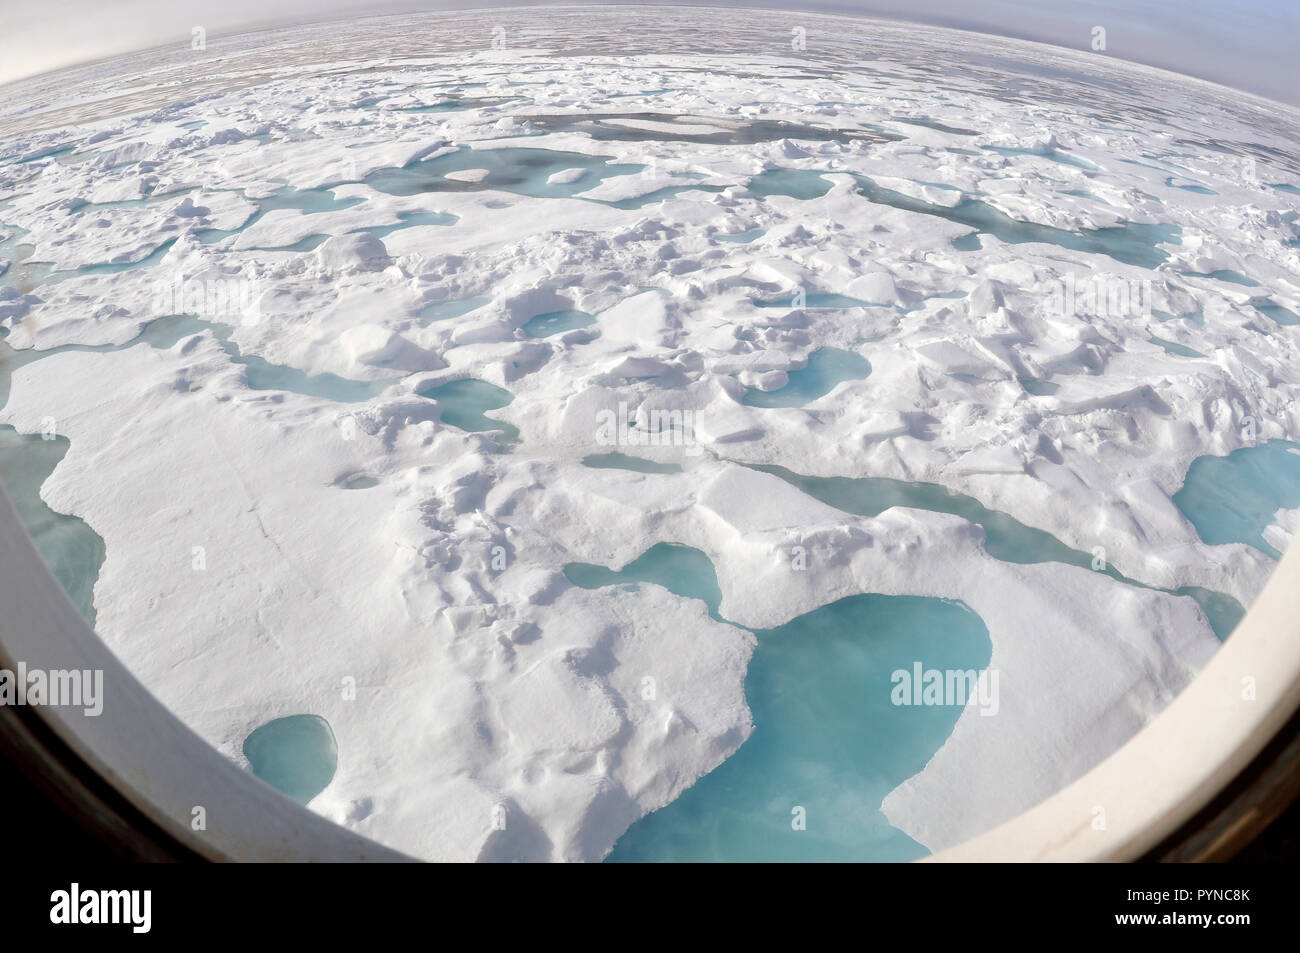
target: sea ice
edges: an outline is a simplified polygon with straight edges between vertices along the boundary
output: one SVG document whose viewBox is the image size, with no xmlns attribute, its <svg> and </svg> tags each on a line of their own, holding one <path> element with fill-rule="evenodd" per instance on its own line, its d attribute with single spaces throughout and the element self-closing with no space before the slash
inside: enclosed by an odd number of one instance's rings
<svg viewBox="0 0 1300 953">
<path fill-rule="evenodd" d="M 760 731 L 744 687 L 758 632 L 801 632 L 839 601 L 951 600 L 985 628 L 1001 694 L 995 718 L 967 705 L 861 815 L 883 843 L 946 847 L 1035 803 L 1112 752 L 1174 697 L 1217 648 L 1215 629 L 1257 593 L 1298 527 L 1288 447 L 1296 440 L 1300 295 L 1300 117 L 1289 106 L 1107 58 L 967 34 L 805 14 L 810 49 L 793 57 L 771 41 L 790 32 L 786 14 L 585 9 L 510 12 L 521 45 L 469 51 L 454 37 L 486 29 L 475 12 L 411 18 L 399 37 L 390 20 L 215 40 L 206 54 L 178 50 L 90 65 L 10 88 L 0 169 L 0 385 L 0 472 L 52 566 L 126 666 L 210 744 L 262 775 L 266 727 L 309 715 L 313 758 L 289 764 L 287 785 L 334 821 L 423 858 L 465 860 L 601 860 L 637 820 L 673 801 Z M 579 586 L 563 570 L 581 563 L 606 580 L 661 544 L 694 549 L 716 571 L 709 604 L 656 584 Z M 530 49 L 528 28 L 559 24 L 580 55 Z"/>
</svg>

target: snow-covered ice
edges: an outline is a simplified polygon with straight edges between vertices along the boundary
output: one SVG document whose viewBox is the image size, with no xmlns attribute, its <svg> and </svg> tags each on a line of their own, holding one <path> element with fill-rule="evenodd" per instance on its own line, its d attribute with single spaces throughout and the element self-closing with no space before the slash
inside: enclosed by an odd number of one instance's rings
<svg viewBox="0 0 1300 953">
<path fill-rule="evenodd" d="M 1219 644 L 1190 586 L 1249 604 L 1275 564 L 1257 545 L 1205 542 L 1174 500 L 1194 460 L 1299 435 L 1300 113 L 1246 94 L 1101 57 L 951 31 L 802 14 L 630 8 L 414 16 L 395 37 L 393 20 L 250 35 L 153 55 L 131 95 L 107 94 L 140 65 L 130 57 L 19 83 L 0 108 L 0 315 L 7 349 L 56 353 L 16 364 L 0 422 L 28 435 L 57 431 L 71 446 L 40 491 L 50 508 L 82 519 L 106 544 L 94 594 L 97 632 L 154 693 L 210 743 L 240 761 L 244 738 L 271 719 L 306 712 L 325 718 L 338 740 L 338 771 L 311 808 L 376 840 L 433 860 L 598 860 L 643 815 L 666 805 L 736 751 L 754 730 L 743 684 L 755 635 L 856 592 L 960 600 L 986 624 L 1003 697 L 996 718 L 967 705 L 948 740 L 883 800 L 887 820 L 930 850 L 950 845 L 1032 805 L 1112 752 L 1178 693 Z M 580 589 L 562 574 L 570 562 L 621 568 L 661 541 L 698 548 L 717 570 L 720 618 L 661 587 Z M 980 524 L 924 502 L 930 485 L 966 496 L 1096 563 L 994 558 Z M 758 467 L 811 477 L 886 478 L 918 488 L 914 501 L 855 516 Z M 149 321 L 178 312 L 203 322 L 170 346 L 128 345 Z M 469 379 L 506 394 L 481 408 L 421 395 Z M 1281 550 L 1297 530 L 1296 502 L 1277 501 L 1262 537 Z M 528 321 L 579 312 L 593 317 L 530 334 Z M 645 465 L 583 465 L 613 451 Z M 811 555 L 808 571 L 791 571 L 792 546 Z M 807 51 L 790 48 L 794 22 L 807 28 Z"/>
</svg>

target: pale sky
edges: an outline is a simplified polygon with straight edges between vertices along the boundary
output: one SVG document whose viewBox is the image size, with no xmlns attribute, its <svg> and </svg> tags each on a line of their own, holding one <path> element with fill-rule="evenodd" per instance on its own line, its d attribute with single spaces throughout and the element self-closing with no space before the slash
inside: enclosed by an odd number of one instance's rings
<svg viewBox="0 0 1300 953">
<path fill-rule="evenodd" d="M 741 3 L 713 0 L 708 5 L 758 6 L 835 13 L 860 13 L 954 26 L 1083 48 L 1093 25 L 1106 27 L 1109 55 L 1151 64 L 1290 102 L 1300 102 L 1300 0 L 807 0 L 751 0 Z M 202 24 L 212 35 L 244 31 L 265 25 L 404 11 L 510 6 L 506 0 L 145 0 L 0 0 L 0 83 L 77 63 L 188 38 L 191 27 Z"/>
</svg>

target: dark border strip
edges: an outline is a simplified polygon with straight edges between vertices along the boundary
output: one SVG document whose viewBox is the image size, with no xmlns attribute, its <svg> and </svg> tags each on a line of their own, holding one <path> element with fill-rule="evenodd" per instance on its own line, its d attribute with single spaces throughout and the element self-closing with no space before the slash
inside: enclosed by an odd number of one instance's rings
<svg viewBox="0 0 1300 953">
<path fill-rule="evenodd" d="M 51 729 L 34 706 L 0 706 L 0 758 L 29 784 L 32 796 L 43 796 L 69 823 L 78 825 L 115 860 L 139 862 L 202 862 L 209 859 L 186 846 L 140 811 L 108 781 L 83 760 Z M 7 824 L 21 826 L 29 822 L 25 817 L 6 817 Z M 0 667 L 15 668 L 0 656 Z"/>
<path fill-rule="evenodd" d="M 1296 711 L 1252 762 L 1204 807 L 1138 860 L 1142 862 L 1219 862 L 1230 860 L 1253 842 L 1300 797 L 1300 711 Z"/>
</svg>

